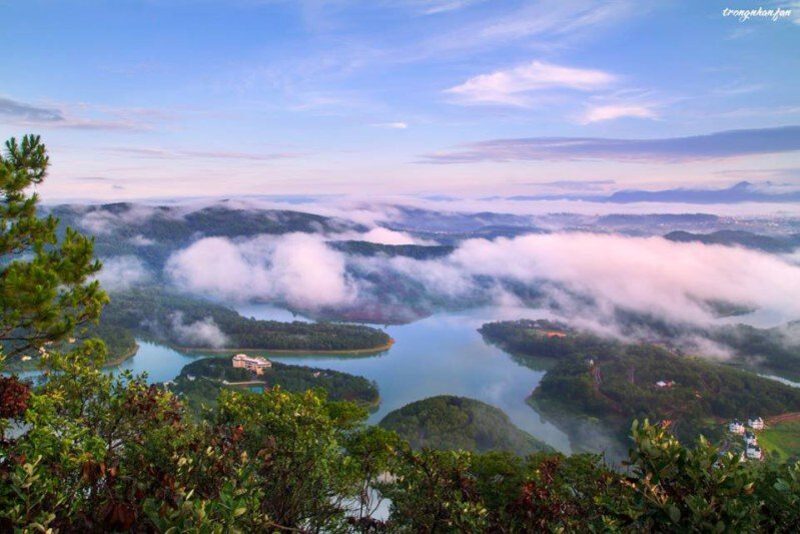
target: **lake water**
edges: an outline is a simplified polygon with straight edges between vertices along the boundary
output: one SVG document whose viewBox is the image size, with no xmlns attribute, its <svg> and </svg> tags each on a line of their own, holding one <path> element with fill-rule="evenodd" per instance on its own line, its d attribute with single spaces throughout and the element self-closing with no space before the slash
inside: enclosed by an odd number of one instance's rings
<svg viewBox="0 0 800 534">
<path fill-rule="evenodd" d="M 377 423 L 389 412 L 414 401 L 437 395 L 449 394 L 475 398 L 503 410 L 517 426 L 561 451 L 570 452 L 569 438 L 556 427 L 544 421 L 525 401 L 545 373 L 545 369 L 535 370 L 519 364 L 508 354 L 484 341 L 477 330 L 485 321 L 526 318 L 549 318 L 545 312 L 522 308 L 504 309 L 475 309 L 462 312 L 441 313 L 409 324 L 384 327 L 396 343 L 387 351 L 372 355 L 271 354 L 268 350 L 258 353 L 280 362 L 332 369 L 366 377 L 378 385 L 381 398 L 380 408 L 369 417 L 370 423 Z M 171 348 L 139 340 L 140 348 L 136 355 L 113 370 L 130 370 L 136 374 L 147 373 L 149 382 L 165 382 L 177 376 L 185 365 L 208 354 L 179 352 Z M 272 305 L 248 304 L 235 307 L 242 316 L 266 320 L 288 321 L 308 319 Z M 772 317 L 738 317 L 741 322 L 755 322 L 762 326 L 774 326 Z M 767 376 L 793 386 L 800 384 L 776 377 Z M 21 373 L 21 376 L 32 376 L 37 373 Z"/>
<path fill-rule="evenodd" d="M 506 318 L 494 310 L 479 309 L 460 313 L 439 314 L 407 325 L 390 326 L 385 329 L 396 342 L 390 350 L 371 356 L 322 355 L 271 355 L 267 350 L 260 353 L 276 361 L 337 370 L 365 377 L 377 383 L 381 398 L 380 408 L 370 416 L 370 422 L 377 423 L 389 412 L 414 401 L 437 395 L 448 394 L 476 398 L 503 410 L 516 425 L 561 451 L 570 452 L 568 437 L 553 425 L 546 422 L 525 401 L 546 371 L 521 366 L 505 352 L 484 342 L 476 328 L 490 320 Z M 185 365 L 203 355 L 182 353 L 167 347 L 140 341 L 140 348 L 137 354 L 120 365 L 118 369 L 129 369 L 136 373 L 147 372 L 150 382 L 162 382 L 174 378 Z M 265 305 L 248 305 L 237 310 L 246 317 L 277 320 L 302 320 L 286 311 Z M 527 310 L 525 316 L 533 317 L 531 310 Z"/>
</svg>

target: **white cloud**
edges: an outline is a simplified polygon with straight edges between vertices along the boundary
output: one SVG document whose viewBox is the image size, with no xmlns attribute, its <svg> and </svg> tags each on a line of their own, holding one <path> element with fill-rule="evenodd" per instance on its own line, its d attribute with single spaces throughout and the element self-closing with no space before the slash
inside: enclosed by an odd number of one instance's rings
<svg viewBox="0 0 800 534">
<path fill-rule="evenodd" d="M 168 211 L 160 210 L 156 207 L 143 204 L 130 204 L 125 209 L 117 211 L 113 211 L 101 208 L 87 213 L 78 221 L 78 225 L 85 230 L 95 235 L 109 235 L 118 229 L 126 226 L 140 224 L 157 214 L 163 217 L 167 216 L 172 217 L 177 219 L 183 216 L 183 213 L 177 210 Z"/>
<path fill-rule="evenodd" d="M 166 118 L 160 111 L 137 108 L 111 108 L 100 106 L 89 106 L 85 104 L 75 105 L 32 104 L 0 96 L 0 116 L 13 124 L 32 126 L 43 129 L 56 128 L 64 128 L 82 130 L 135 131 L 151 130 L 156 122 Z M 83 114 L 88 114 L 92 116 L 78 116 L 76 112 Z"/>
<path fill-rule="evenodd" d="M 455 95 L 459 103 L 470 104 L 500 104 L 516 106 L 528 106 L 532 103 L 530 93 L 553 88 L 564 88 L 582 91 L 589 91 L 606 87 L 617 79 L 614 75 L 599 70 L 568 67 L 538 61 L 534 61 L 528 64 L 509 69 L 476 76 L 459 85 L 446 90 L 448 94 Z"/>
<path fill-rule="evenodd" d="M 609 27 L 633 16 L 640 16 L 651 10 L 650 2 L 633 2 L 629 0 L 619 0 L 612 2 L 604 2 L 597 0 L 542 0 L 535 2 L 521 2 L 518 8 L 505 9 L 497 16 L 482 17 L 476 21 L 439 32 L 434 37 L 421 40 L 414 49 L 404 51 L 403 58 L 438 57 L 444 54 L 457 54 L 472 50 L 491 49 L 518 43 L 551 49 L 561 47 L 570 42 L 596 36 Z"/>
<path fill-rule="evenodd" d="M 182 312 L 175 312 L 170 316 L 171 326 L 174 334 L 180 342 L 190 346 L 210 347 L 217 348 L 224 347 L 230 341 L 215 322 L 212 317 L 207 317 L 189 324 L 184 322 L 184 316 Z"/>
<path fill-rule="evenodd" d="M 734 247 L 710 246 L 697 243 L 675 243 L 659 237 L 641 238 L 579 233 L 557 233 L 544 235 L 532 235 L 509 239 L 467 241 L 447 260 L 458 270 L 464 270 L 470 274 L 509 278 L 523 282 L 547 280 L 559 283 L 578 293 L 591 296 L 598 302 L 600 309 L 624 308 L 644 313 L 653 313 L 672 320 L 705 323 L 712 320 L 712 314 L 703 303 L 712 299 L 776 310 L 789 317 L 800 317 L 800 269 L 772 255 Z"/>
<path fill-rule="evenodd" d="M 654 119 L 658 117 L 655 111 L 651 108 L 645 105 L 631 105 L 614 104 L 610 105 L 602 105 L 592 106 L 588 108 L 582 118 L 581 122 L 585 124 L 610 120 L 628 117 L 648 119 Z"/>
<path fill-rule="evenodd" d="M 433 15 L 455 11 L 467 8 L 467 7 L 485 2 L 487 0 L 389 0 L 391 1 L 383 0 L 390 5 L 397 5 L 410 8 L 417 13 L 424 15 Z"/>
<path fill-rule="evenodd" d="M 492 240 L 476 239 L 465 241 L 450 255 L 436 260 L 418 260 L 406 257 L 351 257 L 327 247 L 324 235 L 292 234 L 278 237 L 268 236 L 237 242 L 222 238 L 205 238 L 170 257 L 165 273 L 183 290 L 235 300 L 267 300 L 311 312 L 326 308 L 344 311 L 378 306 L 393 307 L 397 313 L 414 304 L 395 291 L 408 280 L 422 285 L 425 297 L 438 306 L 495 305 L 519 301 L 509 287 L 545 292 L 544 308 L 582 324 L 614 332 L 615 312 L 621 309 L 647 314 L 678 323 L 709 325 L 716 319 L 707 302 L 722 301 L 753 307 L 769 315 L 787 320 L 800 318 L 800 269 L 793 256 L 783 257 L 735 247 L 674 242 L 658 237 L 649 238 L 572 232 L 558 232 Z M 396 233 L 385 234 L 381 241 L 398 238 Z"/>
<path fill-rule="evenodd" d="M 150 246 L 156 243 L 156 241 L 139 234 L 134 236 L 129 239 L 129 242 L 134 245 L 142 247 L 145 246 Z"/>
<path fill-rule="evenodd" d="M 242 301 L 259 298 L 285 302 L 291 306 L 308 310 L 349 304 L 356 299 L 356 288 L 345 272 L 345 255 L 326 246 L 323 236 L 305 234 L 288 234 L 277 237 L 265 236 L 236 243 L 224 238 L 205 238 L 172 255 L 165 268 L 167 275 L 182 289 Z"/>
<path fill-rule="evenodd" d="M 424 4 L 423 14 L 430 15 L 459 10 L 471 5 L 481 2 L 485 0 L 426 0 L 422 3 Z"/>
<path fill-rule="evenodd" d="M 355 239 L 376 243 L 390 245 L 403 245 L 426 244 L 426 242 L 421 241 L 406 233 L 396 231 L 381 227 L 376 227 L 363 234 L 355 237 Z"/>
<path fill-rule="evenodd" d="M 152 274 L 138 257 L 130 255 L 124 255 L 101 260 L 103 264 L 102 270 L 95 277 L 104 289 L 112 291 L 122 291 L 146 282 L 152 278 Z"/>
<path fill-rule="evenodd" d="M 377 123 L 373 124 L 372 126 L 383 128 L 392 129 L 407 129 L 408 125 L 406 122 L 398 121 L 397 122 Z"/>
</svg>

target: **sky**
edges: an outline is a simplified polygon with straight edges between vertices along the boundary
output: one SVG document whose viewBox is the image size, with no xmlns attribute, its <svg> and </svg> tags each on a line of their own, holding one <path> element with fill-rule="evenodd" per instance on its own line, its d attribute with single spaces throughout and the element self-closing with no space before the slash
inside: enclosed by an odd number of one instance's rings
<svg viewBox="0 0 800 534">
<path fill-rule="evenodd" d="M 52 172 L 40 191 L 45 200 L 88 199 L 110 200 L 198 196 L 312 194 L 409 195 L 445 194 L 470 196 L 534 194 L 560 184 L 569 191 L 728 186 L 742 180 L 800 186 L 800 2 L 620 0 L 608 2 L 484 0 L 288 0 L 0 1 L 0 46 L 4 50 L 0 89 L 0 137 L 41 134 L 51 153 Z M 771 17 L 734 11 L 760 8 L 775 12 Z"/>
</svg>

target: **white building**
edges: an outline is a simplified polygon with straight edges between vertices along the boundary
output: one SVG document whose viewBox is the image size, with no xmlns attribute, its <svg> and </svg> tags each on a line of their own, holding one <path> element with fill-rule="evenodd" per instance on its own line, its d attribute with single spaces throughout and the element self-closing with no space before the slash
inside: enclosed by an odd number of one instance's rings
<svg viewBox="0 0 800 534">
<path fill-rule="evenodd" d="M 272 363 L 267 359 L 259 357 L 251 357 L 244 354 L 238 354 L 232 357 L 232 364 L 234 368 L 244 368 L 249 370 L 258 375 L 262 375 L 264 371 L 272 367 Z"/>
<path fill-rule="evenodd" d="M 743 435 L 745 431 L 745 428 L 743 424 L 737 420 L 735 420 L 729 424 L 729 431 L 735 434 Z"/>
<path fill-rule="evenodd" d="M 765 426 L 765 424 L 762 418 L 760 417 L 756 417 L 758 418 L 752 419 L 752 418 L 748 420 L 748 426 L 753 429 L 756 430 L 763 430 Z"/>
<path fill-rule="evenodd" d="M 751 447 L 752 446 L 754 447 L 758 445 L 757 439 L 754 433 L 747 431 L 744 435 L 744 441 L 747 447 Z"/>
<path fill-rule="evenodd" d="M 746 455 L 747 459 L 760 460 L 763 458 L 763 453 L 759 446 L 754 446 L 752 447 L 747 447 L 746 451 Z"/>
</svg>

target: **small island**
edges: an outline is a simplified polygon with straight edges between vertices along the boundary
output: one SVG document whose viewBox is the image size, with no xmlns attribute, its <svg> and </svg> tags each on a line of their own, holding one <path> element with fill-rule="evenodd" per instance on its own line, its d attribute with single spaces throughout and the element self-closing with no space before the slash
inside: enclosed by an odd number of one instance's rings
<svg viewBox="0 0 800 534">
<path fill-rule="evenodd" d="M 126 292 L 114 293 L 101 318 L 101 325 L 128 329 L 138 336 L 181 349 L 196 349 L 225 351 L 268 350 L 273 352 L 333 353 L 352 354 L 381 352 L 389 349 L 393 341 L 390 336 L 380 329 L 358 324 L 323 322 L 283 322 L 243 317 L 236 311 L 219 304 L 189 296 L 148 289 L 140 289 Z"/>
<path fill-rule="evenodd" d="M 201 359 L 186 365 L 175 379 L 164 385 L 172 391 L 182 396 L 186 401 L 190 411 L 196 415 L 202 414 L 204 407 L 213 407 L 222 388 L 230 388 L 258 392 L 277 386 L 291 392 L 301 392 L 311 389 L 324 389 L 330 399 L 355 402 L 369 409 L 376 409 L 380 401 L 378 389 L 375 383 L 362 377 L 331 370 L 284 364 L 259 357 L 237 354 L 232 358 L 214 357 Z"/>
<path fill-rule="evenodd" d="M 478 400 L 454 396 L 444 395 L 429 398 L 411 403 L 386 415 L 379 425 L 384 428 L 395 431 L 415 449 L 428 448 L 447 450 L 463 449 L 474 452 L 501 451 L 511 452 L 522 456 L 540 451 L 549 451 L 550 447 L 514 425 L 503 411 Z"/>
</svg>

